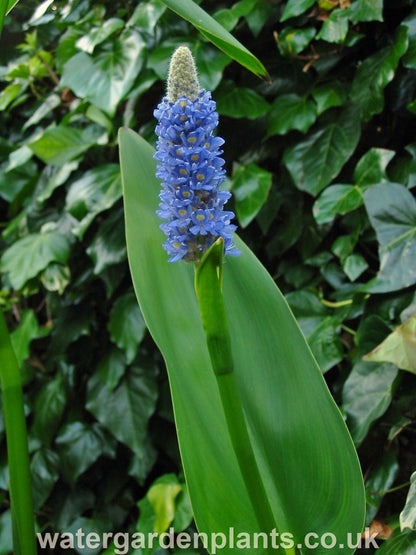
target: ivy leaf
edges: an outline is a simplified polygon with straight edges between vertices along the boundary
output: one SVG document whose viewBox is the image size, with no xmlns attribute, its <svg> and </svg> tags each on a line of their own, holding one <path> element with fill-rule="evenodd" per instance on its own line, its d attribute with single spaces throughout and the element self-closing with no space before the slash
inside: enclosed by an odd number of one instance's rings
<svg viewBox="0 0 416 555">
<path fill-rule="evenodd" d="M 157 384 L 154 377 L 156 373 L 155 367 L 149 367 L 143 362 L 142 367 L 136 366 L 130 367 L 115 389 L 110 389 L 98 374 L 93 375 L 88 382 L 86 407 L 97 419 L 115 438 L 129 447 L 140 457 L 146 457 L 145 442 L 148 442 L 147 429 L 149 419 L 155 410 L 157 397 Z"/>
<path fill-rule="evenodd" d="M 354 183 L 359 186 L 379 183 L 383 181 L 387 181 L 386 168 L 389 163 L 395 155 L 395 152 L 391 150 L 380 148 L 371 148 L 363 155 L 357 164 L 354 173 Z"/>
<path fill-rule="evenodd" d="M 57 453 L 48 449 L 40 449 L 33 456 L 30 463 L 34 509 L 39 510 L 48 498 L 55 484 L 59 478 L 59 457 Z"/>
<path fill-rule="evenodd" d="M 112 35 L 124 27 L 124 21 L 118 18 L 110 18 L 103 23 L 102 26 L 94 28 L 88 33 L 76 41 L 76 45 L 79 49 L 89 54 L 92 54 L 96 46 L 102 43 Z"/>
<path fill-rule="evenodd" d="M 316 34 L 316 29 L 313 27 L 308 27 L 299 29 L 288 26 L 283 29 L 277 36 L 277 45 L 282 56 L 286 56 L 288 53 L 296 55 L 303 51 L 310 43 Z"/>
<path fill-rule="evenodd" d="M 155 514 L 155 519 L 153 525 L 154 532 L 161 534 L 168 529 L 175 517 L 175 500 L 182 488 L 178 481 L 177 477 L 173 474 L 161 476 L 156 482 L 154 482 L 147 492 L 147 498 Z"/>
<path fill-rule="evenodd" d="M 66 406 L 67 396 L 64 381 L 62 374 L 59 373 L 43 386 L 40 390 L 35 399 L 34 410 L 34 418 L 32 428 L 32 433 L 42 441 L 45 446 L 49 447 L 58 429 Z"/>
<path fill-rule="evenodd" d="M 320 225 L 331 223 L 338 214 L 345 214 L 361 206 L 363 202 L 361 191 L 355 185 L 339 184 L 335 184 L 326 188 L 321 194 L 314 204 L 313 209 L 313 214 L 316 222 Z"/>
<path fill-rule="evenodd" d="M 366 260 L 359 254 L 353 253 L 346 257 L 342 264 L 343 270 L 348 277 L 352 282 L 356 280 L 368 267 Z"/>
<path fill-rule="evenodd" d="M 113 391 L 119 383 L 126 370 L 126 358 L 123 352 L 115 347 L 113 347 L 110 352 L 101 359 L 97 367 L 97 372 L 101 379 L 106 385 L 110 391 Z"/>
<path fill-rule="evenodd" d="M 337 319 L 331 316 L 330 310 L 322 304 L 316 295 L 309 291 L 302 290 L 289 293 L 286 298 L 296 318 L 323 373 L 329 370 L 343 358 L 343 349 L 341 340 L 336 331 L 338 324 Z"/>
<path fill-rule="evenodd" d="M 343 43 L 347 35 L 349 27 L 349 21 L 348 17 L 349 15 L 345 9 L 334 9 L 324 22 L 321 29 L 316 38 L 324 40 L 331 43 Z"/>
<path fill-rule="evenodd" d="M 55 441 L 60 455 L 61 462 L 60 466 L 63 478 L 71 485 L 74 485 L 80 475 L 88 469 L 100 456 L 105 455 L 114 459 L 116 443 L 112 437 L 106 434 L 99 423 L 87 424 L 80 421 L 76 421 L 65 425 L 61 430 Z"/>
<path fill-rule="evenodd" d="M 295 17 L 302 14 L 311 7 L 315 4 L 315 0 L 288 0 L 281 18 L 280 21 L 282 22 L 292 17 Z"/>
<path fill-rule="evenodd" d="M 412 69 L 416 69 L 416 13 L 411 13 L 408 17 L 403 20 L 401 24 L 407 28 L 408 35 L 409 39 L 409 46 L 407 51 L 403 57 L 403 63 L 405 67 Z"/>
<path fill-rule="evenodd" d="M 118 164 L 104 164 L 84 173 L 82 178 L 72 183 L 67 195 L 66 202 L 66 210 L 80 222 L 73 231 L 77 236 L 81 239 L 97 214 L 112 207 L 116 201 L 120 199 L 122 195 L 120 172 Z"/>
<path fill-rule="evenodd" d="M 416 472 L 413 472 L 410 481 L 410 486 L 409 491 L 407 497 L 405 506 L 400 514 L 400 526 L 402 531 L 408 528 L 411 530 L 416 530 Z"/>
<path fill-rule="evenodd" d="M 339 172 L 354 151 L 360 136 L 360 119 L 356 107 L 348 106 L 341 114 L 338 119 L 319 128 L 306 136 L 306 138 L 285 150 L 283 161 L 291 175 L 296 187 L 313 195 L 319 193 Z"/>
<path fill-rule="evenodd" d="M 366 489 L 367 507 L 366 524 L 370 524 L 370 523 L 376 515 L 384 496 L 384 492 L 392 486 L 397 475 L 399 468 L 397 460 L 397 455 L 393 450 L 389 450 L 382 455 L 366 480 Z M 400 550 L 394 553 L 402 553 Z"/>
<path fill-rule="evenodd" d="M 348 416 L 347 421 L 354 442 L 359 445 L 366 436 L 371 424 L 381 416 L 387 409 L 392 401 L 393 391 L 393 384 L 399 371 L 395 365 L 388 363 L 375 363 L 359 361 L 353 368 L 344 385 L 342 394 L 343 398 L 343 407 Z"/>
<path fill-rule="evenodd" d="M 332 317 L 330 315 L 318 325 L 307 337 L 308 342 L 315 357 L 323 373 L 325 373 L 337 364 L 342 361 L 344 355 L 342 342 L 336 330 L 338 326 L 338 321 Z"/>
<path fill-rule="evenodd" d="M 239 166 L 234 175 L 232 188 L 236 202 L 236 210 L 239 222 L 242 227 L 246 227 L 253 220 L 260 210 L 267 198 L 272 182 L 272 177 L 271 173 L 261 168 L 255 164 L 251 163 L 246 166 Z"/>
<path fill-rule="evenodd" d="M 18 362 L 19 368 L 30 353 L 30 344 L 32 340 L 49 334 L 51 330 L 51 326 L 40 328 L 34 312 L 32 309 L 24 309 L 21 315 L 19 327 L 10 334 L 10 337 L 15 355 Z"/>
<path fill-rule="evenodd" d="M 332 81 L 332 82 L 318 86 L 311 91 L 312 96 L 316 103 L 317 109 L 317 115 L 319 115 L 331 107 L 343 105 L 346 99 L 346 93 L 345 88 L 337 81 Z"/>
<path fill-rule="evenodd" d="M 346 9 L 349 17 L 354 24 L 359 22 L 370 21 L 383 21 L 383 15 L 382 17 L 383 7 L 383 0 L 355 0 L 350 7 Z"/>
<path fill-rule="evenodd" d="M 53 110 L 61 104 L 61 99 L 59 95 L 52 93 L 47 97 L 33 113 L 23 126 L 23 130 L 24 130 L 40 121 L 48 115 L 50 115 Z"/>
<path fill-rule="evenodd" d="M 124 223 L 123 212 L 117 210 L 112 213 L 100 226 L 95 236 L 87 249 L 87 253 L 91 258 L 94 264 L 94 273 L 98 274 L 109 266 L 117 264 L 126 259 L 126 249 L 124 233 Z"/>
<path fill-rule="evenodd" d="M 157 22 L 166 10 L 166 6 L 159 0 L 152 0 L 151 2 L 143 3 L 139 3 L 136 7 L 132 15 L 127 23 L 127 27 L 134 25 L 142 28 L 150 34 L 153 34 Z"/>
<path fill-rule="evenodd" d="M 391 362 L 400 368 L 416 374 L 416 315 L 409 320 L 395 329 L 392 333 L 387 336 L 385 340 L 372 351 L 363 357 L 366 360 L 377 362 Z"/>
<path fill-rule="evenodd" d="M 121 349 L 126 353 L 127 363 L 131 363 L 137 354 L 138 347 L 143 338 L 146 331 L 146 326 L 133 292 L 130 292 L 119 298 L 115 302 L 111 311 L 108 326 L 112 341 Z"/>
<path fill-rule="evenodd" d="M 216 91 L 215 99 L 217 104 L 217 111 L 221 114 L 236 118 L 242 118 L 255 119 L 261 117 L 268 111 L 270 107 L 267 101 L 253 90 L 248 88 L 236 88 L 232 82 L 227 82 Z"/>
<path fill-rule="evenodd" d="M 307 131 L 315 121 L 317 116 L 317 112 L 315 103 L 305 97 L 301 97 L 296 94 L 287 94 L 278 97 L 274 102 L 269 112 L 268 131 L 268 135 L 281 134 L 286 134 L 289 130 L 296 129 L 303 132 Z"/>
<path fill-rule="evenodd" d="M 64 65 L 61 80 L 60 86 L 70 88 L 80 99 L 87 99 L 112 117 L 119 103 L 130 90 L 143 64 L 146 47 L 145 43 L 139 34 L 131 28 L 113 41 L 107 41 L 98 54 L 93 56 L 80 52 L 69 59 Z"/>
<path fill-rule="evenodd" d="M 384 89 L 389 82 L 394 78 L 396 69 L 401 56 L 406 52 L 408 44 L 407 31 L 405 27 L 400 27 L 396 41 L 393 45 L 386 47 L 365 59 L 358 68 L 352 84 L 350 95 L 351 100 L 362 106 L 363 118 L 367 122 L 373 115 L 382 111 L 384 103 Z"/>
<path fill-rule="evenodd" d="M 45 130 L 39 138 L 28 144 L 36 156 L 47 164 L 61 166 L 83 153 L 95 144 L 101 141 L 103 135 L 102 130 L 91 126 L 81 130 L 76 128 L 63 125 L 59 125 Z"/>
<path fill-rule="evenodd" d="M 46 231 L 26 235 L 14 243 L 4 253 L 1 259 L 0 266 L 2 272 L 7 273 L 11 284 L 16 290 L 20 289 L 31 279 L 35 277 L 52 262 L 66 263 L 69 257 L 70 251 L 70 245 L 66 236 L 49 227 Z"/>
<path fill-rule="evenodd" d="M 363 195 L 365 206 L 372 226 L 376 231 L 379 247 L 380 268 L 377 276 L 366 285 L 366 290 L 373 292 L 387 292 L 402 289 L 416 283 L 416 268 L 413 261 L 416 257 L 416 201 L 408 189 L 402 185 L 394 183 L 386 182 L 368 188 Z"/>
<path fill-rule="evenodd" d="M 315 203 L 313 208 L 313 212 L 315 220 L 320 225 L 332 222 L 336 215 L 343 215 L 356 209 L 363 204 L 363 191 L 370 185 L 382 182 L 387 180 L 386 167 L 393 157 L 395 153 L 390 150 L 378 148 L 372 148 L 365 153 L 358 162 L 354 172 L 354 177 L 355 185 L 334 184 L 325 189 Z"/>
</svg>

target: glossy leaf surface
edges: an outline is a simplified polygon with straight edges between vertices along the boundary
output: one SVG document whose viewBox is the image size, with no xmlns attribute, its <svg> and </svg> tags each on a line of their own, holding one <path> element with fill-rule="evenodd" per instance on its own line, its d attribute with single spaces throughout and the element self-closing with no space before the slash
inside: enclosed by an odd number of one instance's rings
<svg viewBox="0 0 416 555">
<path fill-rule="evenodd" d="M 225 261 L 223 293 L 230 325 L 236 377 L 258 464 L 279 529 L 291 532 L 300 543 L 308 531 L 334 530 L 340 540 L 350 530 L 361 531 L 363 519 L 363 487 L 358 461 L 345 425 L 295 320 L 274 282 L 244 243 L 236 238 L 243 255 Z M 162 352 L 167 364 L 182 458 L 195 518 L 200 531 L 228 532 L 229 527 L 249 533 L 257 530 L 256 518 L 250 505 L 228 434 L 214 377 L 210 364 L 193 285 L 193 267 L 187 263 L 169 264 L 161 245 L 163 238 L 155 212 L 158 204 L 159 182 L 154 176 L 153 148 L 132 131 L 122 130 L 120 134 L 121 163 L 125 205 L 128 256 L 135 289 L 148 328 Z M 314 549 L 313 553 L 325 553 L 325 549 Z"/>
<path fill-rule="evenodd" d="M 201 8 L 191 0 L 162 0 L 167 6 L 179 15 L 191 23 L 206 37 L 221 50 L 254 73 L 260 77 L 268 79 L 268 74 L 262 63 L 215 20 Z"/>
</svg>

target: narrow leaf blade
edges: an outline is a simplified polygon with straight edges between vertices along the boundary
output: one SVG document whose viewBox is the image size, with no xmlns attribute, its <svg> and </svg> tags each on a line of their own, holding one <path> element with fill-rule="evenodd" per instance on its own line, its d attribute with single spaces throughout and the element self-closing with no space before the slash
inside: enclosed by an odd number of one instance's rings
<svg viewBox="0 0 416 555">
<path fill-rule="evenodd" d="M 170 9 L 192 24 L 217 47 L 229 56 L 251 71 L 256 75 L 267 80 L 270 79 L 266 70 L 262 63 L 238 41 L 215 20 L 196 4 L 191 0 L 163 0 L 163 3 L 167 5 Z"/>
</svg>

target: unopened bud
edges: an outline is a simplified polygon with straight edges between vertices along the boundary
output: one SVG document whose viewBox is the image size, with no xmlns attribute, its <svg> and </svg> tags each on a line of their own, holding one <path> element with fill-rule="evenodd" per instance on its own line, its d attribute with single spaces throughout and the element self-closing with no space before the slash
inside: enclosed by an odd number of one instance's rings
<svg viewBox="0 0 416 555">
<path fill-rule="evenodd" d="M 172 56 L 170 64 L 167 85 L 167 94 L 169 102 L 175 102 L 180 98 L 184 96 L 191 100 L 196 99 L 200 90 L 195 63 L 191 52 L 187 46 L 180 46 L 175 51 Z"/>
</svg>

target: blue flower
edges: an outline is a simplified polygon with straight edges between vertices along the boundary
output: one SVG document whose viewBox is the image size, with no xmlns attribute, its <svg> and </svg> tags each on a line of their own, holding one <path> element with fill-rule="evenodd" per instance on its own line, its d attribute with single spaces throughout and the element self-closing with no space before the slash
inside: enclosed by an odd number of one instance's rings
<svg viewBox="0 0 416 555">
<path fill-rule="evenodd" d="M 225 179 L 224 161 L 221 157 L 224 140 L 213 133 L 218 124 L 218 114 L 210 92 L 204 90 L 200 90 L 192 57 L 187 47 L 179 47 L 172 58 L 168 84 L 168 94 L 158 105 L 154 113 L 158 121 L 156 132 L 158 138 L 155 158 L 158 162 L 156 175 L 162 182 L 159 209 L 156 214 L 165 221 L 160 227 L 168 238 L 163 245 L 170 257 L 168 262 L 173 262 L 183 259 L 187 261 L 199 261 L 204 252 L 221 236 L 224 241 L 224 254 L 237 255 L 241 253 L 234 247 L 232 235 L 236 228 L 230 221 L 235 217 L 233 212 L 222 209 L 231 196 L 229 192 L 219 190 Z"/>
</svg>

